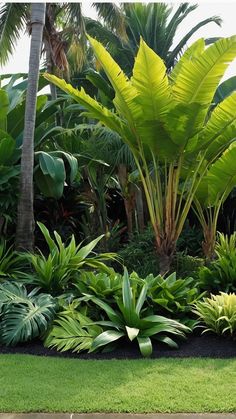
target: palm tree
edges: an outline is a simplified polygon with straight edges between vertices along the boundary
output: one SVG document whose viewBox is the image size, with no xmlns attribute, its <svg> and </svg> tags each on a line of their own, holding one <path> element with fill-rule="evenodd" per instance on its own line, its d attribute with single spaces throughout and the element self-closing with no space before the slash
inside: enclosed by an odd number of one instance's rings
<svg viewBox="0 0 236 419">
<path fill-rule="evenodd" d="M 85 34 L 85 27 L 81 3 L 46 3 L 46 11 L 45 24 L 43 34 L 43 50 L 45 54 L 47 71 L 54 74 L 68 76 L 68 57 L 73 56 L 74 66 L 76 70 L 80 69 L 86 55 L 85 50 L 86 41 Z M 17 40 L 21 35 L 22 31 L 27 28 L 28 23 L 30 20 L 30 3 L 4 3 L 0 8 L 0 64 L 5 65 L 10 56 L 14 51 Z M 114 30 L 122 40 L 125 34 L 123 13 L 119 7 L 112 3 L 94 3 L 92 6 L 96 8 L 99 17 L 107 26 L 110 30 Z M 54 99 L 56 95 L 55 88 L 51 86 L 51 94 Z"/>
<path fill-rule="evenodd" d="M 19 199 L 18 208 L 16 240 L 16 247 L 19 249 L 32 251 L 34 239 L 34 222 L 33 199 L 33 177 L 34 155 L 34 132 L 35 126 L 36 104 L 40 62 L 42 43 L 43 31 L 45 20 L 46 3 L 32 3 L 31 10 L 31 40 L 29 64 L 28 81 L 25 112 L 24 131 L 24 135 L 22 148 L 21 163 L 20 197 Z"/>
<path fill-rule="evenodd" d="M 202 27 L 212 22 L 221 25 L 221 19 L 216 16 L 211 17 L 199 22 L 191 29 L 186 34 L 174 48 L 173 45 L 176 33 L 179 27 L 188 15 L 195 10 L 198 6 L 187 3 L 181 3 L 176 9 L 168 4 L 162 3 L 123 3 L 123 7 L 125 18 L 126 31 L 127 39 L 122 39 L 107 26 L 91 19 L 86 19 L 86 29 L 89 34 L 107 46 L 108 50 L 126 73 L 130 74 L 133 67 L 135 57 L 137 53 L 141 36 L 148 46 L 154 50 L 165 62 L 167 69 L 171 69 L 177 61 L 179 57 L 182 53 L 191 37 L 195 33 Z"/>
</svg>

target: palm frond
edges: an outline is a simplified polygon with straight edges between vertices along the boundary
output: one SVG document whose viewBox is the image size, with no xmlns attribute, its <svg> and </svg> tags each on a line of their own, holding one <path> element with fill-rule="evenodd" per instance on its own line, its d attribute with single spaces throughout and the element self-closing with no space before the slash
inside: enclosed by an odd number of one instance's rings
<svg viewBox="0 0 236 419">
<path fill-rule="evenodd" d="M 99 19 L 102 19 L 107 26 L 118 35 L 121 39 L 125 41 L 127 40 L 127 36 L 125 26 L 125 17 L 124 12 L 122 9 L 122 5 L 118 5 L 114 3 L 93 3 L 93 7 L 97 10 Z"/>
<path fill-rule="evenodd" d="M 184 47 L 195 32 L 196 33 L 201 27 L 205 26 L 210 23 L 215 23 L 219 26 L 221 26 L 222 20 L 218 16 L 215 16 L 208 18 L 200 22 L 191 29 L 181 40 L 177 45 L 170 53 L 168 56 L 167 62 L 168 68 L 172 67 L 175 63 L 175 61 L 180 53 L 181 53 Z M 218 40 L 217 37 L 216 40 Z"/>
<path fill-rule="evenodd" d="M 7 62 L 10 56 L 14 51 L 16 47 L 17 42 L 19 39 L 23 30 L 26 29 L 26 25 L 29 18 L 29 10 L 30 3 L 5 3 L 1 5 L 0 14 L 0 64 L 4 66 Z"/>
</svg>

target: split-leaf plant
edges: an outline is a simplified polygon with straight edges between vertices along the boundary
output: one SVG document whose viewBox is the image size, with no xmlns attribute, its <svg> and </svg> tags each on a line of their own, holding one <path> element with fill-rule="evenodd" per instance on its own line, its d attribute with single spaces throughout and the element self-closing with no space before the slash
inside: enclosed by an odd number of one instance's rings
<svg viewBox="0 0 236 419">
<path fill-rule="evenodd" d="M 167 69 L 162 59 L 141 39 L 131 78 L 129 79 L 100 42 L 88 37 L 97 59 L 116 93 L 113 102 L 115 111 L 110 110 L 91 97 L 82 89 L 78 90 L 53 75 L 46 74 L 45 77 L 67 93 L 85 108 L 87 116 L 96 120 L 119 134 L 121 138 L 130 148 L 140 175 L 146 197 L 151 222 L 154 232 L 157 252 L 160 257 L 161 272 L 166 272 L 169 268 L 176 244 L 202 178 L 206 175 L 208 169 L 227 148 L 235 137 L 236 131 L 236 93 L 232 94 L 211 111 L 211 105 L 217 87 L 229 64 L 236 57 L 236 36 L 222 38 L 207 48 L 203 39 L 196 41 L 183 55 L 171 73 L 167 75 Z"/>
</svg>

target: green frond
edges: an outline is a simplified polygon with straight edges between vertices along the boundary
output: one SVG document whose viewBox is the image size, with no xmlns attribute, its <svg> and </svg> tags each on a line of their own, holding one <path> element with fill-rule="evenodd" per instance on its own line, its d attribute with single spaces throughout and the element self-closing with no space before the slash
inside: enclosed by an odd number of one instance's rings
<svg viewBox="0 0 236 419">
<path fill-rule="evenodd" d="M 106 25 L 120 37 L 123 41 L 127 41 L 127 36 L 125 26 L 125 18 L 124 13 L 122 8 L 122 4 L 118 5 L 114 3 L 93 3 L 93 7 L 96 8 L 98 15 L 99 19 L 103 20 Z"/>
<path fill-rule="evenodd" d="M 5 3 L 1 5 L 0 12 L 0 64 L 5 65 L 10 57 L 13 53 L 16 47 L 18 41 L 21 35 L 22 31 L 26 29 L 26 24 L 29 18 L 30 3 Z"/>
<path fill-rule="evenodd" d="M 196 102 L 204 104 L 212 101 L 216 89 L 229 64 L 233 61 L 236 55 L 236 35 L 228 38 L 222 38 L 206 49 L 202 53 L 197 59 L 191 60 L 184 60 L 181 64 L 181 72 L 178 73 L 176 77 L 172 88 L 175 99 L 180 102 L 189 103 Z M 183 61 L 181 57 L 180 62 Z"/>
<path fill-rule="evenodd" d="M 115 93 L 115 97 L 113 101 L 116 108 L 119 114 L 126 118 L 129 122 L 130 126 L 134 125 L 134 122 L 138 120 L 142 117 L 142 110 L 140 106 L 137 101 L 138 92 L 132 84 L 116 62 L 106 50 L 103 45 L 94 39 L 88 36 L 89 41 L 93 48 L 95 55 L 101 66 L 105 72 L 110 82 L 114 89 Z"/>
<path fill-rule="evenodd" d="M 219 153 L 220 149 L 222 152 L 228 145 L 230 141 L 235 138 L 236 126 L 236 92 L 234 92 L 215 107 L 200 137 L 200 144 L 204 146 L 205 143 L 206 147 L 208 144 L 206 156 L 207 160 L 213 159 L 215 155 Z"/>
<path fill-rule="evenodd" d="M 168 56 L 167 63 L 168 63 L 168 67 L 170 67 L 174 66 L 176 58 L 180 55 L 184 47 L 192 36 L 202 27 L 205 26 L 210 23 L 215 23 L 219 26 L 221 26 L 222 21 L 218 16 L 214 16 L 209 18 L 208 18 L 200 22 L 191 29 L 181 40 L 177 45 L 170 53 Z"/>
<path fill-rule="evenodd" d="M 143 109 L 143 119 L 148 120 L 155 120 L 168 112 L 171 101 L 171 90 L 169 86 L 168 78 L 166 73 L 167 69 L 163 61 L 141 38 L 139 50 L 135 62 L 133 70 L 133 76 L 131 79 L 132 84 L 138 92 L 138 100 Z"/>
<path fill-rule="evenodd" d="M 45 74 L 44 77 L 50 82 L 51 82 L 68 94 L 76 101 L 85 106 L 86 110 L 86 114 L 93 118 L 98 120 L 106 126 L 116 131 L 121 132 L 122 128 L 120 119 L 112 112 L 108 109 L 104 107 L 98 102 L 85 93 L 84 89 L 78 90 L 74 88 L 69 84 L 55 76 L 50 74 Z"/>
</svg>

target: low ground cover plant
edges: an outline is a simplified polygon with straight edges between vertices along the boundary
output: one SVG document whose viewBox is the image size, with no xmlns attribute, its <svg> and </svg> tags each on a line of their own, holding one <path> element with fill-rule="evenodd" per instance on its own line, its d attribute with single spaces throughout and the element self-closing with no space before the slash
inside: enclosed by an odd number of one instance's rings
<svg viewBox="0 0 236 419">
<path fill-rule="evenodd" d="M 209 298 L 205 298 L 201 301 L 197 302 L 195 305 L 194 313 L 198 316 L 202 323 L 204 328 L 204 332 L 213 332 L 219 335 L 228 334 L 232 336 L 235 335 L 236 329 L 236 297 L 235 293 L 226 294 L 222 292 L 218 295 L 213 295 Z"/>
</svg>

